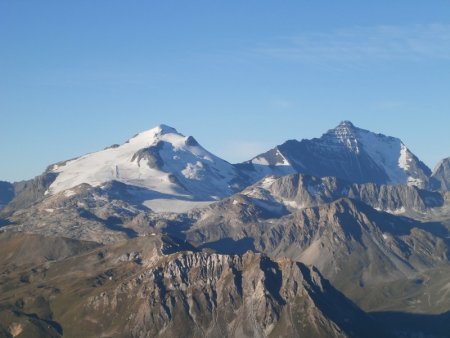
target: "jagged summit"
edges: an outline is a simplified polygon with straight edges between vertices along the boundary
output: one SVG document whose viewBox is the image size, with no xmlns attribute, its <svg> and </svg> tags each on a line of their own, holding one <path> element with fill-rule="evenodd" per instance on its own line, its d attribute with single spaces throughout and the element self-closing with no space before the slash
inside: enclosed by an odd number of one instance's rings
<svg viewBox="0 0 450 338">
<path fill-rule="evenodd" d="M 354 152 L 359 153 L 360 149 L 359 148 L 359 144 L 357 136 L 357 131 L 361 129 L 355 127 L 350 121 L 342 121 L 338 126 L 333 129 L 329 130 L 324 134 L 322 135 L 322 139 L 326 139 L 328 142 L 333 143 L 342 144 L 350 150 Z"/>
<path fill-rule="evenodd" d="M 431 173 L 430 169 L 413 154 L 400 139 L 375 133 L 355 126 L 349 121 L 343 121 L 336 127 L 329 130 L 320 137 L 309 140 L 291 140 L 284 143 L 267 152 L 257 156 L 246 163 L 240 165 L 246 173 L 256 181 L 267 175 L 283 175 L 297 172 L 309 174 L 321 177 L 332 176 L 359 183 L 371 182 L 381 184 L 407 184 L 425 187 Z"/>
<path fill-rule="evenodd" d="M 338 127 L 342 126 L 342 127 L 346 126 L 344 127 L 354 127 L 354 125 L 351 121 L 347 120 L 344 120 L 340 122 L 338 126 Z"/>
</svg>

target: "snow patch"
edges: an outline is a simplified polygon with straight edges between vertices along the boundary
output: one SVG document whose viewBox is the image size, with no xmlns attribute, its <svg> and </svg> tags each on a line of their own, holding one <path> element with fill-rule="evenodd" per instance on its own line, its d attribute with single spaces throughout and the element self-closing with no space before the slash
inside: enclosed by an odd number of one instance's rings
<svg viewBox="0 0 450 338">
<path fill-rule="evenodd" d="M 409 162 L 411 162 L 411 159 L 409 155 L 409 152 L 405 145 L 402 142 L 401 147 L 399 161 L 398 160 L 399 167 L 405 170 L 409 170 L 410 166 Z"/>
<path fill-rule="evenodd" d="M 203 178 L 204 174 L 204 168 L 202 162 L 198 161 L 195 164 L 189 163 L 186 166 L 181 172 L 185 178 L 195 180 L 200 180 Z"/>
<path fill-rule="evenodd" d="M 73 190 L 66 190 L 64 193 L 65 197 L 70 197 L 76 194 Z"/>
<path fill-rule="evenodd" d="M 213 201 L 190 201 L 170 199 L 151 199 L 153 200 L 148 200 L 143 203 L 146 207 L 150 208 L 153 211 L 157 213 L 169 212 L 176 213 L 183 213 L 196 208 L 201 208 L 210 205 Z"/>
<path fill-rule="evenodd" d="M 418 178 L 408 177 L 408 182 L 406 183 L 410 186 L 424 187 L 424 182 L 423 180 Z"/>
<path fill-rule="evenodd" d="M 255 158 L 251 161 L 253 164 L 260 165 L 268 166 L 269 164 L 269 163 L 265 157 L 260 156 Z"/>
<path fill-rule="evenodd" d="M 268 176 L 263 179 L 260 185 L 261 188 L 265 189 L 269 189 L 270 187 L 277 179 L 275 176 Z"/>
<path fill-rule="evenodd" d="M 380 134 L 376 134 L 362 129 L 357 129 L 357 136 L 366 152 L 377 164 L 381 166 L 389 177 L 390 183 L 397 184 L 407 182 L 408 176 L 404 168 L 399 164 L 405 165 L 407 153 L 409 152 L 405 145 L 397 138 L 389 137 Z"/>
<path fill-rule="evenodd" d="M 279 166 L 290 166 L 290 163 L 289 162 L 283 154 L 277 149 L 276 154 L 278 156 L 282 158 L 282 162 L 278 162 L 274 165 Z"/>
<path fill-rule="evenodd" d="M 387 211 L 385 212 L 396 215 L 402 214 L 406 212 L 406 209 L 403 207 L 396 209 L 393 210 L 389 209 L 384 210 Z"/>
<path fill-rule="evenodd" d="M 282 203 L 288 207 L 295 209 L 301 209 L 304 207 L 297 202 L 298 201 L 290 200 L 283 200 Z"/>
</svg>

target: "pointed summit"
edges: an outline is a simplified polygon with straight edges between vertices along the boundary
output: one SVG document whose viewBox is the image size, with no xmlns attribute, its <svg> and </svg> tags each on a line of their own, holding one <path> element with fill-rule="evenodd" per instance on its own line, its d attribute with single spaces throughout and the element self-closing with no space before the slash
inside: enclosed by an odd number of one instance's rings
<svg viewBox="0 0 450 338">
<path fill-rule="evenodd" d="M 433 185 L 435 185 L 435 188 L 440 189 L 444 191 L 450 191 L 450 157 L 445 159 L 441 160 L 435 168 L 432 175 Z"/>
<path fill-rule="evenodd" d="M 264 176 L 272 174 L 279 175 L 281 167 L 284 172 L 294 172 L 310 174 L 318 177 L 333 176 L 353 182 L 362 183 L 371 182 L 379 184 L 406 184 L 424 187 L 432 173 L 403 143 L 400 139 L 379 134 L 354 126 L 352 122 L 344 119 L 339 125 L 323 134 L 322 137 L 303 141 L 290 140 L 263 154 L 257 156 L 248 162 L 253 165 L 247 173 L 250 177 L 257 180 Z M 283 159 L 282 163 L 279 159 Z"/>
<path fill-rule="evenodd" d="M 354 124 L 350 121 L 348 120 L 344 120 L 343 122 L 342 120 L 336 128 L 342 127 L 351 128 L 355 128 Z"/>
<path fill-rule="evenodd" d="M 154 130 L 162 134 L 165 134 L 174 133 L 178 134 L 178 131 L 174 128 L 165 124 L 159 124 L 158 126 L 154 128 Z"/>
<path fill-rule="evenodd" d="M 338 126 L 333 129 L 327 131 L 322 137 L 330 146 L 334 144 L 335 145 L 344 145 L 348 150 L 357 154 L 360 152 L 360 149 L 356 133 L 358 129 L 349 121 L 345 120 L 345 121 L 340 122 Z"/>
</svg>

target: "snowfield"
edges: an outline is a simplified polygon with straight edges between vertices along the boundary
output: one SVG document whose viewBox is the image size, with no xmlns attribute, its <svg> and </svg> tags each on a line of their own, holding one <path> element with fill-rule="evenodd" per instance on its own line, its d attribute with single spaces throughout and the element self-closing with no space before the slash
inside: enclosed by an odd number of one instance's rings
<svg viewBox="0 0 450 338">
<path fill-rule="evenodd" d="M 70 196 L 70 189 L 80 184 L 85 183 L 95 187 L 111 181 L 118 181 L 129 185 L 143 188 L 176 198 L 207 202 L 232 194 L 236 188 L 234 180 L 238 181 L 238 174 L 234 166 L 210 153 L 201 146 L 191 137 L 186 137 L 172 128 L 165 125 L 160 126 L 138 134 L 122 145 L 108 148 L 98 152 L 92 153 L 53 167 L 51 172 L 58 173 L 56 180 L 50 185 L 48 193 L 53 194 L 66 190 Z M 170 198 L 147 204 L 155 209 L 162 210 L 161 204 L 173 204 L 174 200 Z M 185 205 L 195 205 L 186 201 Z"/>
</svg>

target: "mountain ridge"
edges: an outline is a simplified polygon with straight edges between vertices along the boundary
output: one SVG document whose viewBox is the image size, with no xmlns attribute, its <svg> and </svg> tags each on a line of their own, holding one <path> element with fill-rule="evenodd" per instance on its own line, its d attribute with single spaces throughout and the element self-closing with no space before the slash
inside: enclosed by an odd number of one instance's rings
<svg viewBox="0 0 450 338">
<path fill-rule="evenodd" d="M 241 190 L 267 175 L 282 176 L 297 173 L 304 173 L 320 177 L 332 176 L 357 183 L 397 184 L 401 183 L 436 190 L 450 186 L 450 175 L 446 174 L 432 173 L 399 139 L 370 132 L 356 127 L 349 121 L 342 121 L 337 127 L 324 133 L 321 138 L 300 141 L 290 140 L 244 163 L 232 164 L 212 154 L 203 148 L 192 136 L 186 137 L 174 128 L 164 124 L 137 134 L 121 145 L 113 145 L 102 150 L 50 165 L 44 173 L 33 180 L 19 184 L 13 199 L 3 203 L 4 213 L 10 214 L 13 209 L 25 208 L 53 193 L 72 188 L 82 183 L 99 186 L 111 181 L 117 181 L 129 185 L 131 190 L 138 191 L 135 187 L 142 188 L 147 199 L 140 198 L 143 204 L 156 212 L 169 212 L 175 209 L 184 212 L 228 196 Z M 368 144 L 372 144 L 370 150 Z"/>
<path fill-rule="evenodd" d="M 239 164 L 240 168 L 256 181 L 269 174 L 282 175 L 298 172 L 309 174 L 321 177 L 326 176 L 333 176 L 359 183 L 371 182 L 381 184 L 408 184 L 426 187 L 432 171 L 412 153 L 400 139 L 375 133 L 356 127 L 349 121 L 343 121 L 335 128 L 329 130 L 319 138 L 296 140 L 289 140 L 265 153 L 261 154 L 246 162 Z"/>
</svg>

